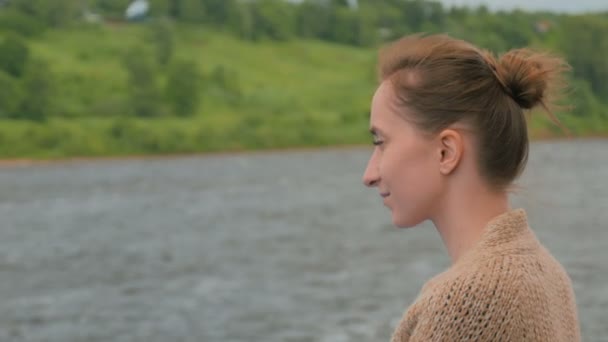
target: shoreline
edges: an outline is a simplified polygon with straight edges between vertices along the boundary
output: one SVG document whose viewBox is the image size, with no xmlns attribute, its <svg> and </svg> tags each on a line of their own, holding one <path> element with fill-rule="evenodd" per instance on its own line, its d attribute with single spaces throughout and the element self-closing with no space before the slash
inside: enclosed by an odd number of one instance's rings
<svg viewBox="0 0 608 342">
<path fill-rule="evenodd" d="M 12 158 L 0 159 L 0 169 L 40 166 L 82 164 L 99 162 L 147 160 L 166 160 L 186 158 L 209 157 L 225 157 L 243 155 L 259 155 L 279 153 L 319 151 L 328 149 L 337 150 L 353 150 L 355 149 L 369 147 L 367 144 L 351 144 L 345 145 L 311 146 L 275 148 L 251 149 L 201 152 L 183 153 L 155 154 L 112 155 L 104 156 L 87 156 L 61 157 L 44 159 L 28 158 Z"/>
<path fill-rule="evenodd" d="M 349 144 L 347 145 L 309 146 L 277 148 L 248 149 L 205 152 L 154 154 L 114 155 L 100 156 L 86 156 L 64 157 L 50 158 L 46 159 L 42 158 L 8 158 L 4 159 L 0 158 L 0 169 L 18 168 L 36 166 L 65 165 L 77 165 L 89 163 L 113 161 L 152 160 L 165 160 L 186 158 L 207 157 L 217 157 L 245 155 L 260 155 L 278 153 L 299 152 L 318 151 L 330 149 L 335 150 L 350 150 L 371 147 L 371 145 L 365 144 Z M 538 137 L 530 140 L 532 143 L 539 142 L 575 140 L 577 141 L 594 140 L 608 140 L 608 136 L 602 135 L 596 136 L 574 137 Z"/>
</svg>

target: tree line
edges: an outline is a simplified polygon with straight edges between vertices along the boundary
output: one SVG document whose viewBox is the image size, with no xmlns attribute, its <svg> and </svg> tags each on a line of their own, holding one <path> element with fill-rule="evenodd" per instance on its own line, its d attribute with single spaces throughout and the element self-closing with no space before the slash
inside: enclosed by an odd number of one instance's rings
<svg viewBox="0 0 608 342">
<path fill-rule="evenodd" d="M 361 47 L 373 47 L 406 34 L 416 32 L 445 32 L 499 53 L 512 48 L 527 46 L 546 48 L 563 54 L 573 67 L 575 91 L 574 101 L 579 108 L 579 115 L 598 116 L 608 120 L 608 81 L 608 22 L 608 12 L 585 15 L 560 15 L 551 13 L 514 11 L 491 12 L 485 7 L 445 7 L 439 1 L 425 0 L 358 0 L 355 5 L 347 0 L 310 0 L 296 1 L 274 0 L 150 0 L 150 11 L 148 18 L 150 29 L 150 44 L 157 51 L 152 59 L 133 57 L 145 55 L 133 50 L 123 57 L 123 64 L 129 75 L 130 105 L 131 113 L 138 116 L 157 116 L 161 99 L 174 115 L 188 116 L 195 112 L 199 101 L 197 97 L 203 76 L 192 61 L 173 59 L 173 34 L 170 24 L 174 22 L 198 25 L 228 32 L 246 41 L 285 41 L 295 39 L 313 39 Z M 0 30 L 7 32 L 0 42 L 0 87 L 10 90 L 0 94 L 0 116 L 43 119 L 52 102 L 53 78 L 49 68 L 29 52 L 24 40 L 37 35 L 49 28 L 74 26 L 85 20 L 83 13 L 94 13 L 109 21 L 122 21 L 129 0 L 10 0 L 0 11 Z M 217 85 L 230 94 L 239 94 L 238 85 L 229 84 L 223 67 L 219 67 L 207 77 L 208 83 Z M 162 90 L 151 78 L 160 69 L 167 81 Z M 35 101 L 26 94 L 37 94 Z"/>
</svg>

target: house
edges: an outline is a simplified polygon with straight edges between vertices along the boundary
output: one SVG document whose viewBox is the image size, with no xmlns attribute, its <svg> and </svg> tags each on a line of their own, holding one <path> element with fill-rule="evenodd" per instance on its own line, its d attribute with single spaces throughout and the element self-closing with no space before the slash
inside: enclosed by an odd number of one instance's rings
<svg viewBox="0 0 608 342">
<path fill-rule="evenodd" d="M 130 3 L 125 12 L 125 16 L 128 21 L 139 21 L 145 19 L 148 14 L 150 6 L 148 0 L 135 0 Z"/>
<path fill-rule="evenodd" d="M 537 21 L 534 26 L 535 31 L 539 33 L 546 33 L 551 30 L 552 26 L 552 24 L 550 21 L 546 20 L 539 20 L 541 21 Z"/>
</svg>

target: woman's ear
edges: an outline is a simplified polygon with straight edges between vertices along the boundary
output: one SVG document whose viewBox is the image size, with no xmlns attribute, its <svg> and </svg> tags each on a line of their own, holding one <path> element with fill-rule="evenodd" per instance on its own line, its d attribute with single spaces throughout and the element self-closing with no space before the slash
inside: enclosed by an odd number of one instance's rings
<svg viewBox="0 0 608 342">
<path fill-rule="evenodd" d="M 438 138 L 440 158 L 439 161 L 439 170 L 442 175 L 449 175 L 457 168 L 462 158 L 464 150 L 464 140 L 461 133 L 453 129 L 446 129 L 439 133 Z"/>
</svg>

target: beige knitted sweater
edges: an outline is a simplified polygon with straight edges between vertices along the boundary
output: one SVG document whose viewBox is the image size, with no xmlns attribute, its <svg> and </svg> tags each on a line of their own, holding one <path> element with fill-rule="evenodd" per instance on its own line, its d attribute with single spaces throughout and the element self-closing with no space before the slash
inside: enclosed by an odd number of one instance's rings
<svg viewBox="0 0 608 342">
<path fill-rule="evenodd" d="M 528 226 L 525 210 L 517 209 L 498 216 L 488 223 L 480 241 L 446 271 L 436 276 L 425 284 L 415 302 L 408 308 L 393 335 L 392 342 L 438 341 L 580 341 L 580 332 L 574 295 L 570 279 L 563 268 L 539 242 Z"/>
</svg>

